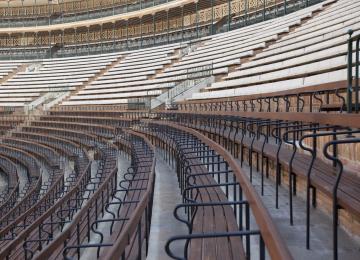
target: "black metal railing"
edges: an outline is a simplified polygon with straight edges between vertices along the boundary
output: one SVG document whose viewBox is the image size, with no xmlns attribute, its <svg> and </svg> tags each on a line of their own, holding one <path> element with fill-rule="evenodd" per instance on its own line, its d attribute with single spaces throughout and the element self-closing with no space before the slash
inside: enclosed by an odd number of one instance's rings
<svg viewBox="0 0 360 260">
<path fill-rule="evenodd" d="M 359 58 L 360 50 L 360 34 L 353 36 L 353 31 L 349 29 L 348 52 L 348 77 L 347 100 L 347 112 L 350 113 L 354 112 L 358 114 L 360 110 L 359 99 L 359 68 L 360 62 Z M 355 55 L 355 61 L 354 58 L 354 53 Z M 354 97 L 354 102 L 353 100 Z"/>
<path fill-rule="evenodd" d="M 340 150 L 340 146 L 359 144 L 360 129 L 338 125 L 336 120 L 333 124 L 328 122 L 324 123 L 297 120 L 295 117 L 293 121 L 272 118 L 244 117 L 240 116 L 220 114 L 209 115 L 193 113 L 189 114 L 173 113 L 165 113 L 158 116 L 164 120 L 167 120 L 208 133 L 214 140 L 230 151 L 235 157 L 239 157 L 242 166 L 245 160 L 250 168 L 249 175 L 250 183 L 252 179 L 252 174 L 254 167 L 261 175 L 261 194 L 264 195 L 264 177 L 269 177 L 269 160 L 274 161 L 275 196 L 275 207 L 279 208 L 279 185 L 286 180 L 281 173 L 285 164 L 287 165 L 289 194 L 289 210 L 290 224 L 293 225 L 293 197 L 297 192 L 297 176 L 303 175 L 306 182 L 306 248 L 310 249 L 311 243 L 310 235 L 311 231 L 311 206 L 317 207 L 317 189 L 322 185 L 315 182 L 316 177 L 324 175 L 329 177 L 327 187 L 332 202 L 333 226 L 332 236 L 333 246 L 333 259 L 338 259 L 338 224 L 339 218 L 338 209 L 349 207 L 344 202 L 340 205 L 338 193 L 342 196 L 346 189 L 344 185 L 349 185 L 349 178 L 356 183 L 357 180 L 351 169 L 344 167 L 344 156 Z M 326 163 L 327 159 L 331 161 L 332 165 Z M 326 143 L 321 142 L 325 137 Z M 306 157 L 303 151 L 307 152 Z"/>
<path fill-rule="evenodd" d="M 174 125 L 162 125 L 157 122 L 142 125 L 141 130 L 153 137 L 153 142 L 164 149 L 164 158 L 176 171 L 182 196 L 182 203 L 175 206 L 174 217 L 179 221 L 187 226 L 189 234 L 174 236 L 168 240 L 165 248 L 168 255 L 174 259 L 190 259 L 193 252 L 191 248 L 195 240 L 205 240 L 220 238 L 242 238 L 245 244 L 241 244 L 234 250 L 239 250 L 243 247 L 243 256 L 249 259 L 256 247 L 259 251 L 259 259 L 265 259 L 265 250 L 277 259 L 286 258 L 291 258 L 285 246 L 274 250 L 269 244 L 263 230 L 250 224 L 249 217 L 254 208 L 263 205 L 256 204 L 248 193 L 246 187 L 250 183 L 243 183 L 239 174 L 239 169 L 230 154 L 204 136 L 191 131 L 187 128 L 179 128 Z M 205 221 L 201 215 L 197 215 L 199 208 L 215 207 L 218 211 L 225 207 L 231 207 L 232 213 L 227 216 L 227 224 L 236 221 L 236 228 L 223 230 L 213 230 L 209 229 L 203 230 L 195 224 L 200 220 Z M 204 190 L 222 193 L 224 197 L 220 196 L 215 199 L 200 195 Z M 172 247 L 177 241 L 184 241 L 183 251 L 175 253 Z M 265 214 L 262 219 L 257 219 L 258 224 L 267 222 Z M 185 216 L 180 216 L 179 211 L 185 209 Z M 259 238 L 258 243 L 252 241 L 254 236 Z M 270 220 L 267 226 L 273 226 Z M 276 230 L 272 234 L 276 236 Z"/>
</svg>

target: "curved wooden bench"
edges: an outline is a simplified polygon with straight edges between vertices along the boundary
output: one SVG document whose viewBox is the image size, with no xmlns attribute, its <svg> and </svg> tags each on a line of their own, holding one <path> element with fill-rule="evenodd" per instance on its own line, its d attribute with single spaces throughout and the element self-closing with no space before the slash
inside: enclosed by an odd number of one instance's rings
<svg viewBox="0 0 360 260">
<path fill-rule="evenodd" d="M 136 227 L 142 222 L 142 217 L 145 211 L 144 207 L 139 208 L 136 204 L 143 205 L 143 201 L 145 202 L 150 199 L 146 191 L 150 189 L 147 184 L 148 182 L 153 184 L 153 179 L 148 176 L 149 172 L 143 167 L 149 167 L 153 175 L 154 167 L 154 160 L 148 161 L 141 157 L 136 160 L 139 151 L 142 156 L 144 147 L 141 145 L 134 150 L 130 149 L 132 142 L 121 142 L 121 146 L 132 153 L 136 167 L 140 172 L 134 175 L 134 178 L 126 179 L 135 173 L 135 171 L 130 171 L 124 181 L 130 184 L 125 189 L 121 184 L 120 189 L 117 188 L 116 181 L 112 183 L 111 187 L 106 188 L 109 178 L 103 183 L 90 199 L 86 206 L 82 208 L 80 213 L 76 219 L 71 223 L 69 228 L 53 241 L 43 250 L 35 256 L 35 259 L 40 259 L 59 256 L 80 256 L 80 250 L 84 248 L 91 248 L 89 247 L 99 248 L 98 255 L 102 256 L 109 253 L 109 248 L 116 250 L 117 254 L 124 255 L 136 255 L 141 245 L 138 248 L 136 244 L 138 240 Z M 105 221 L 113 223 L 112 233 L 107 240 L 97 244 L 86 244 L 85 241 L 87 234 L 85 233 L 90 227 L 94 228 L 97 224 Z M 116 218 L 112 218 L 108 220 L 97 220 L 97 215 L 105 208 L 114 202 L 105 203 L 109 200 L 114 197 L 117 191 L 126 191 L 126 195 L 123 200 L 119 202 L 122 206 Z M 124 228 L 127 232 L 129 224 L 135 227 L 130 234 L 126 233 L 126 242 L 123 249 L 113 246 L 117 241 L 119 234 L 122 238 Z M 148 230 L 140 232 L 140 239 L 143 239 L 145 232 L 148 234 Z M 99 205 L 97 213 L 93 211 L 94 207 L 92 205 L 94 204 Z M 81 227 L 85 228 L 83 233 L 76 233 L 78 229 L 83 230 Z M 86 212 L 89 212 L 90 218 L 86 219 Z M 111 188 L 111 192 L 104 192 L 105 190 Z M 126 203 L 133 199 L 133 203 Z M 149 228 L 148 223 L 144 228 Z"/>
<path fill-rule="evenodd" d="M 36 158 L 29 153 L 20 149 L 19 149 L 9 146 L 3 144 L 1 145 L 0 146 L 0 153 L 13 158 L 16 160 L 18 160 L 22 161 L 25 165 L 28 171 L 28 176 L 29 180 L 34 179 L 38 179 L 40 176 L 40 169 L 37 163 L 37 162 Z"/>
<path fill-rule="evenodd" d="M 10 137 L 12 138 L 5 138 L 4 137 L 3 142 L 9 145 L 20 148 L 29 152 L 31 152 L 37 154 L 43 158 L 43 162 L 50 165 L 50 166 L 55 168 L 59 168 L 59 158 L 60 156 L 58 152 L 51 148 L 47 146 L 31 141 L 27 141 Z"/>
<path fill-rule="evenodd" d="M 242 163 L 244 159 L 244 148 L 248 149 L 248 158 L 251 171 L 254 166 L 252 153 L 261 155 L 261 163 L 263 167 L 263 159 L 266 159 L 266 169 L 268 175 L 268 158 L 276 163 L 276 207 L 278 202 L 277 190 L 281 180 L 281 169 L 290 172 L 289 182 L 290 216 L 290 223 L 292 223 L 292 197 L 296 190 L 296 176 L 304 178 L 307 184 L 307 192 L 306 196 L 307 210 L 307 247 L 310 248 L 310 202 L 316 207 L 316 190 L 320 191 L 326 196 L 333 200 L 337 212 L 339 207 L 346 210 L 356 216 L 360 216 L 360 178 L 354 171 L 345 168 L 339 180 L 339 169 L 317 157 L 314 148 L 306 149 L 313 155 L 298 153 L 301 148 L 306 148 L 304 138 L 317 138 L 323 136 L 339 136 L 350 133 L 360 133 L 360 119 L 357 115 L 346 114 L 342 115 L 332 114 L 325 115 L 318 113 L 251 113 L 217 112 L 210 116 L 206 116 L 204 112 L 198 112 L 199 118 L 193 113 L 180 113 L 172 112 L 173 116 L 177 117 L 180 123 L 199 130 L 223 145 L 227 147 L 229 142 L 239 147 Z M 314 136 L 310 134 L 306 135 L 306 131 L 311 132 L 314 130 L 318 131 Z M 266 133 L 266 125 L 271 127 L 271 131 Z M 165 119 L 171 112 L 161 114 Z M 300 148 L 296 146 L 296 141 L 300 141 Z M 280 132 L 272 136 L 271 132 L 276 133 L 277 128 Z M 300 137 L 293 136 L 294 133 L 300 133 Z M 234 147 L 230 147 L 233 152 L 238 153 Z M 257 167 L 259 170 L 259 155 L 257 159 Z M 264 170 L 261 166 L 261 173 L 263 179 Z M 334 187 L 338 193 L 334 198 Z M 313 190 L 312 199 L 309 190 Z M 265 134 L 270 141 L 263 137 Z M 338 219 L 333 219 L 336 224 Z M 337 218 L 335 212 L 333 217 Z M 228 122 L 238 122 L 234 124 Z M 334 133 L 333 129 L 338 129 Z M 333 240 L 337 240 L 336 235 Z"/>
<path fill-rule="evenodd" d="M 5 213 L 9 211 L 14 204 L 15 204 L 18 197 L 19 191 L 19 180 L 17 172 L 16 164 L 14 163 L 8 158 L 4 156 L 0 156 L 0 167 L 7 176 L 8 180 L 8 184 L 6 193 L 2 199 L 0 206 L 0 215 L 5 215 Z"/>
<path fill-rule="evenodd" d="M 208 231 L 208 230 L 217 231 L 223 227 L 223 232 L 208 234 L 208 236 L 203 234 L 194 234 L 186 236 L 178 236 L 169 241 L 184 239 L 194 239 L 195 243 L 193 247 L 189 247 L 190 252 L 196 257 L 192 258 L 190 254 L 188 259 L 197 259 L 206 258 L 208 251 L 216 254 L 214 248 L 223 247 L 229 251 L 225 252 L 221 251 L 226 256 L 235 259 L 246 257 L 250 255 L 250 251 L 248 242 L 246 242 L 245 256 L 243 250 L 239 249 L 240 245 L 234 246 L 238 241 L 236 237 L 255 235 L 260 233 L 270 254 L 277 259 L 292 259 L 291 255 L 279 236 L 273 223 L 265 208 L 262 209 L 262 203 L 260 199 L 245 176 L 240 173 L 240 169 L 236 162 L 232 159 L 231 155 L 218 145 L 198 132 L 175 124 L 157 121 L 146 121 L 146 125 L 138 131 L 143 131 L 161 142 L 167 142 L 170 147 L 166 148 L 166 152 L 176 147 L 180 149 L 183 144 L 185 150 L 190 149 L 196 152 L 196 149 L 192 147 L 194 139 L 203 144 L 202 148 L 207 146 L 211 149 L 228 163 L 229 169 L 232 169 L 234 176 L 238 182 L 235 181 L 243 190 L 250 206 L 254 212 L 256 221 L 260 229 L 259 231 L 239 230 L 239 226 L 234 217 L 234 210 L 228 205 L 245 202 L 229 202 L 221 189 L 216 190 L 219 186 L 220 177 L 214 179 L 211 172 L 203 167 L 212 158 L 206 159 L 199 165 L 198 160 L 206 157 L 207 152 L 200 149 L 197 157 L 190 153 L 189 158 L 194 161 L 194 169 L 195 173 L 191 172 L 189 176 L 196 173 L 200 183 L 205 184 L 202 191 L 199 185 L 191 183 L 195 189 L 199 187 L 199 194 L 196 199 L 204 200 L 204 203 L 200 202 L 199 205 L 200 212 L 199 216 L 194 218 L 195 230 Z M 174 139 L 184 133 L 183 138 L 177 144 L 159 133 L 167 131 L 163 129 L 175 129 L 172 135 Z M 186 170 L 178 170 L 178 175 L 181 189 L 186 184 Z M 205 238 L 210 238 L 213 236 L 212 242 L 206 243 L 205 247 L 195 240 Z M 181 169 L 182 165 L 183 157 L 178 157 L 176 169 Z M 267 227 L 273 230 L 269 233 L 264 231 Z M 203 222 L 204 218 L 208 218 L 209 224 Z M 234 227 L 238 227 L 238 231 L 234 232 Z M 231 179 L 230 175 L 224 184 Z M 231 231 L 226 233 L 226 227 Z M 192 203 L 189 203 L 188 207 L 191 208 Z M 265 237 L 265 234 L 269 235 L 271 233 L 273 235 Z M 218 175 L 215 169 L 214 176 Z M 227 189 L 225 186 L 225 194 L 227 194 Z M 197 202 L 193 202 L 196 208 Z M 212 222 L 216 226 L 211 226 Z M 167 246 L 172 242 L 168 242 Z M 171 253 L 170 256 L 175 257 Z M 167 252 L 170 253 L 169 248 Z M 229 204 L 224 201 L 225 199 Z M 186 163 L 184 169 L 186 169 Z"/>
<path fill-rule="evenodd" d="M 60 128 L 42 127 L 38 127 L 32 126 L 30 127 L 24 127 L 23 126 L 22 131 L 28 133 L 45 134 L 53 136 L 57 136 L 62 138 L 66 138 L 74 142 L 75 142 L 89 150 L 95 147 L 96 145 L 96 141 L 99 140 L 99 137 L 93 134 L 82 132 L 70 130 Z"/>
<path fill-rule="evenodd" d="M 64 155 L 69 158 L 75 157 L 76 155 L 80 153 L 81 148 L 75 143 L 69 140 L 63 138 L 46 135 L 21 132 L 13 132 L 12 135 L 13 137 L 24 140 L 31 140 L 41 144 L 46 145 L 55 149 L 60 153 Z"/>
<path fill-rule="evenodd" d="M 30 126 L 41 127 L 45 127 L 65 129 L 76 130 L 84 132 L 92 133 L 105 138 L 111 138 L 115 135 L 115 131 L 114 127 L 101 125 L 91 124 L 79 123 L 77 122 L 75 123 L 51 121 L 32 121 Z"/>
<path fill-rule="evenodd" d="M 62 229 L 67 220 L 67 216 L 70 216 L 74 214 L 73 210 L 75 210 L 78 204 L 78 196 L 82 197 L 83 195 L 77 192 L 85 192 L 82 188 L 86 186 L 91 177 L 90 164 L 89 160 L 86 161 L 88 162 L 83 172 L 81 172 L 73 185 L 70 186 L 69 190 L 64 192 L 63 188 L 53 185 L 52 189 L 27 212 L 31 215 L 31 211 L 35 211 L 32 214 L 36 216 L 34 220 L 23 227 L 23 229 L 18 231 L 17 236 L 6 245 L 7 246 L 0 251 L 0 258 L 5 257 L 15 257 L 25 258 L 29 255 L 32 255 L 34 250 L 37 250 L 39 244 L 44 243 L 49 239 L 48 236 L 52 233 Z M 16 219 L 20 223 L 28 218 L 28 216 L 23 214 L 22 218 Z M 60 183 L 64 184 L 64 178 L 59 179 Z M 40 211 L 38 210 L 39 206 L 45 209 Z M 51 199 L 52 203 L 48 204 Z M 47 205 L 44 208 L 44 203 Z M 34 213 L 38 211 L 38 214 Z"/>
<path fill-rule="evenodd" d="M 51 115 L 74 116 L 82 116 L 107 117 L 136 119 L 137 118 L 148 117 L 149 112 L 145 110 L 140 110 L 132 111 L 119 109 L 117 106 L 110 106 L 102 105 L 97 107 L 99 108 L 94 110 L 94 106 L 62 106 L 57 109 L 59 110 L 53 109 L 48 112 Z"/>
<path fill-rule="evenodd" d="M 80 146 L 79 144 L 63 138 L 55 136 L 51 136 L 47 134 L 40 134 L 24 132 L 12 132 L 12 136 L 26 140 L 32 140 L 45 145 L 51 147 L 59 152 L 69 159 L 75 162 L 75 173 L 78 175 L 85 170 L 86 167 L 89 162 L 89 160 L 86 155 L 86 154 Z M 75 179 L 72 180 L 75 181 Z"/>
</svg>

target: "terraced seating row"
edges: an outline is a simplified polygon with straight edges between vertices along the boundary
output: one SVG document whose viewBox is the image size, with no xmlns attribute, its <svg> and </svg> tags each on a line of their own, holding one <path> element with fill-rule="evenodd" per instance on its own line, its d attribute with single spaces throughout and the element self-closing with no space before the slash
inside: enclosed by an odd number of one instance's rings
<svg viewBox="0 0 360 260">
<path fill-rule="evenodd" d="M 111 117 L 104 113 L 104 114 L 108 116 L 97 117 L 99 116 L 77 116 L 73 115 L 72 117 L 61 115 L 52 115 L 42 116 L 38 119 L 41 121 L 51 121 L 75 123 L 81 123 L 89 125 L 102 125 L 112 127 L 117 131 L 123 127 L 129 127 L 132 121 L 131 119 L 115 117 Z"/>
<path fill-rule="evenodd" d="M 96 134 L 99 137 L 110 138 L 114 137 L 115 132 L 115 128 L 110 126 L 105 126 L 101 124 L 89 124 L 81 123 L 75 122 L 77 123 L 72 123 L 57 121 L 32 121 L 30 126 L 47 128 L 62 129 L 79 130 L 84 132 L 88 132 Z"/>
<path fill-rule="evenodd" d="M 28 64 L 26 71 L 16 73 L 14 76 L 1 84 L 0 97 L 0 104 L 4 106 L 24 106 L 32 102 L 46 93 L 56 92 L 61 93 L 66 93 L 76 89 L 93 78 L 102 71 L 118 60 L 121 56 L 117 54 L 105 54 L 101 56 L 89 56 L 85 58 L 79 58 L 75 60 L 71 59 L 48 59 L 41 62 L 34 61 L 34 64 Z"/>
<path fill-rule="evenodd" d="M 32 126 L 30 127 L 23 127 L 22 130 L 27 133 L 46 134 L 54 135 L 63 138 L 65 138 L 72 141 L 77 143 L 82 147 L 87 148 L 85 149 L 89 150 L 93 148 L 96 147 L 97 139 L 98 141 L 99 137 L 93 134 L 72 130 L 68 130 L 59 128 L 47 127 L 38 127 Z"/>
<path fill-rule="evenodd" d="M 113 54 L 105 54 L 80 57 L 76 60 L 70 58 L 46 59 L 33 71 L 20 72 L 3 84 L 4 88 L 0 92 L 7 96 L 3 101 L 3 105 L 25 106 L 47 92 L 63 92 L 72 91 L 84 86 L 80 91 L 63 102 L 64 105 L 113 104 L 127 103 L 130 98 L 154 97 L 159 95 L 188 78 L 188 70 L 195 66 L 203 66 L 214 64 L 213 74 L 221 76 L 228 73 L 228 67 L 240 64 L 240 58 L 246 58 L 253 55 L 257 50 L 266 47 L 268 42 L 278 39 L 279 35 L 289 31 L 290 27 L 299 25 L 301 20 L 312 17 L 312 12 L 323 9 L 323 6 L 332 1 L 327 1 L 278 19 L 271 20 L 231 32 L 202 39 L 197 47 L 193 49 L 191 53 L 182 57 L 178 50 L 183 47 L 179 44 L 171 44 L 140 50 L 129 51 Z M 240 49 L 237 45 L 239 41 L 243 42 Z M 103 75 L 99 72 L 108 69 Z M 85 82 L 91 83 L 85 87 Z M 95 80 L 95 75 L 100 75 Z"/>
<path fill-rule="evenodd" d="M 7 214 L 2 217 L 3 221 L 7 220 L 7 225 L 1 229 L 1 244 L 4 248 L 0 252 L 5 258 L 5 255 L 15 257 L 19 254 L 22 255 L 22 250 L 25 249 L 25 256 L 32 250 L 25 247 L 23 249 L 21 236 L 30 235 L 34 238 L 41 233 L 31 234 L 31 228 L 35 228 L 33 222 L 43 215 L 49 208 L 52 208 L 55 202 L 74 187 L 82 169 L 89 172 L 89 165 L 84 167 L 84 163 L 88 163 L 89 161 L 79 145 L 61 138 L 52 136 L 48 136 L 48 132 L 44 135 L 39 135 L 23 132 L 14 132 L 13 135 L 22 138 L 11 137 L 3 139 L 3 143 L 11 146 L 3 146 L 9 151 L 15 150 L 12 159 L 16 160 L 16 157 L 22 158 L 27 154 L 35 163 L 41 161 L 43 166 L 50 169 L 55 166 L 54 171 L 45 184 L 43 173 L 40 176 L 38 182 L 33 181 L 31 185 L 35 185 L 43 191 L 41 196 L 39 189 L 29 189 L 31 194 L 37 191 L 37 198 L 34 197 L 36 194 L 31 196 L 27 194 L 23 199 L 19 200 L 19 203 Z M 69 159 L 75 160 L 75 172 L 65 177 L 59 169 L 59 157 L 60 155 L 58 151 L 65 155 L 70 155 Z M 29 158 L 24 165 L 30 165 L 31 161 Z M 28 167 L 35 173 L 35 167 Z M 45 229 L 42 229 L 43 232 L 49 232 Z M 43 189 L 46 184 L 48 189 Z M 26 212 L 22 210 L 25 206 Z M 21 152 L 24 156 L 20 157 Z M 99 148 L 101 144 L 96 145 Z M 51 148 L 53 145 L 56 149 Z"/>
<path fill-rule="evenodd" d="M 170 238 L 166 245 L 166 250 L 169 256 L 174 259 L 206 259 L 210 258 L 247 259 L 252 255 L 251 249 L 259 248 L 259 257 L 264 260 L 267 254 L 273 259 L 293 259 L 282 241 L 275 226 L 255 191 L 230 154 L 217 144 L 196 131 L 175 124 L 158 121 L 145 121 L 137 130 L 146 134 L 151 138 L 152 142 L 166 150 L 166 156 L 169 162 L 174 161 L 180 188 L 182 193 L 183 203 L 176 206 L 174 212 L 175 218 L 186 225 L 189 231 L 189 235 L 180 235 Z M 183 255 L 174 255 L 172 248 L 172 243 L 179 240 L 186 240 Z M 250 209 L 253 213 L 257 227 L 250 227 Z M 181 218 L 178 213 L 184 208 L 187 215 L 186 219 Z M 261 239 L 249 239 L 254 236 Z"/>
<path fill-rule="evenodd" d="M 60 168 L 60 163 L 59 159 L 60 156 L 57 151 L 54 150 L 44 145 L 39 144 L 36 142 L 27 141 L 14 138 L 10 137 L 11 138 L 4 138 L 3 141 L 5 144 L 16 147 L 29 152 L 40 155 L 44 160 L 43 161 L 43 162 L 48 163 L 51 168 L 58 169 Z"/>
<path fill-rule="evenodd" d="M 5 174 L 7 179 L 6 188 L 0 195 L 0 216 L 5 215 L 5 213 L 9 211 L 16 202 L 17 198 L 19 194 L 19 179 L 17 171 L 16 164 L 14 163 L 8 158 L 4 156 L 0 156 L 0 168 L 3 174 Z"/>
<path fill-rule="evenodd" d="M 234 97 L 244 95 L 266 94 L 274 92 L 285 91 L 291 91 L 295 89 L 336 83 L 340 87 L 345 87 L 347 78 L 347 41 L 349 37 L 346 32 L 351 28 L 355 33 L 359 29 L 357 23 L 357 13 L 360 7 L 358 2 L 347 0 L 341 0 L 334 3 L 299 27 L 292 32 L 284 36 L 259 53 L 250 60 L 242 64 L 234 71 L 228 74 L 223 81 L 212 84 L 212 86 L 206 89 L 210 92 L 195 93 L 192 98 L 195 99 L 203 99 L 224 97 Z"/>
<path fill-rule="evenodd" d="M 88 105 L 86 106 L 61 106 L 53 108 L 48 111 L 48 115 L 61 116 L 87 117 L 93 116 L 96 117 L 107 117 L 105 118 L 111 117 L 125 119 L 129 119 L 133 120 L 139 118 L 148 117 L 149 113 L 149 110 L 128 110 L 124 109 L 120 106 L 116 105 L 103 106 L 99 106 L 95 105 L 95 106 Z"/>
<path fill-rule="evenodd" d="M 69 183 L 68 187 L 64 187 L 64 177 L 61 178 L 62 182 L 61 188 L 51 189 L 54 194 L 49 198 L 40 201 L 31 209 L 36 209 L 36 206 L 42 208 L 42 210 L 38 210 L 33 221 L 25 226 L 22 226 L 23 231 L 17 234 L 6 246 L 0 253 L 1 257 L 15 257 L 27 258 L 42 247 L 41 243 L 47 243 L 53 239 L 58 232 L 61 232 L 65 224 L 72 219 L 75 213 L 79 210 L 81 206 L 98 186 L 110 171 L 114 169 L 115 160 L 113 156 L 107 156 L 101 151 L 106 148 L 102 143 L 98 143 L 98 156 L 101 160 L 97 175 L 92 178 L 89 162 L 84 171 L 78 175 L 75 173 L 65 180 Z M 25 219 L 29 219 L 28 215 Z M 18 230 L 20 228 L 15 226 Z"/>
<path fill-rule="evenodd" d="M 132 132 L 128 132 L 124 136 L 116 141 L 121 150 L 130 153 L 131 157 L 131 166 L 128 170 L 123 179 L 118 184 L 117 173 L 113 172 L 106 179 L 80 211 L 78 217 L 72 221 L 67 229 L 44 249 L 39 254 L 35 255 L 35 259 L 53 258 L 62 257 L 75 257 L 80 258 L 83 252 L 92 248 L 97 249 L 97 257 L 113 259 L 119 258 L 132 259 L 139 258 L 139 253 L 142 254 L 141 250 L 143 239 L 148 239 L 151 211 L 152 198 L 151 198 L 154 186 L 154 152 L 151 144 L 146 141 L 143 136 Z M 90 231 L 100 235 L 101 239 L 99 243 L 89 243 L 90 235 Z M 97 226 L 103 223 L 110 223 L 109 230 L 98 230 Z M 110 218 L 104 218 L 105 213 L 112 213 Z M 105 236 L 109 232 L 111 233 Z"/>
<path fill-rule="evenodd" d="M 16 116 L 12 115 L 1 115 L 0 118 L 0 134 L 3 135 L 7 133 L 9 131 L 16 128 L 19 125 L 24 122 L 26 118 L 25 117 L 20 115 Z"/>
<path fill-rule="evenodd" d="M 316 113 L 284 113 L 228 112 L 222 111 L 209 116 L 207 112 L 178 112 L 158 113 L 158 117 L 194 128 L 204 133 L 228 149 L 236 156 L 240 156 L 241 166 L 246 158 L 250 167 L 250 180 L 255 167 L 261 172 L 262 180 L 265 176 L 269 176 L 270 166 L 269 161 L 273 162 L 275 166 L 274 172 L 276 183 L 276 189 L 275 206 L 278 207 L 278 186 L 285 181 L 282 176 L 288 176 L 290 223 L 293 223 L 292 199 L 297 189 L 296 184 L 298 178 L 304 180 L 306 187 L 307 237 L 306 246 L 310 248 L 310 205 L 317 206 L 317 196 L 319 192 L 332 202 L 333 226 L 334 255 L 337 256 L 337 232 L 339 217 L 339 211 L 343 210 L 357 217 L 360 217 L 360 206 L 358 186 L 360 182 L 359 176 L 357 172 L 359 159 L 356 152 L 352 154 L 345 145 L 353 144 L 350 149 L 355 149 L 359 141 L 357 137 L 360 132 L 360 121 L 357 115 L 346 114 L 342 115 L 336 114 L 325 115 Z M 346 167 L 341 158 L 345 156 L 349 158 Z M 322 138 L 327 138 L 325 143 L 321 143 Z M 353 162 L 353 169 L 349 160 Z"/>
<path fill-rule="evenodd" d="M 124 57 L 121 61 L 83 89 L 78 92 L 76 96 L 72 96 L 68 101 L 63 102 L 64 105 L 108 104 L 127 103 L 129 98 L 139 97 L 156 96 L 160 94 L 171 86 L 161 86 L 159 81 L 150 79 L 158 72 L 162 70 L 165 66 L 169 66 L 173 61 L 179 58 L 175 53 L 175 49 L 179 48 L 181 44 L 169 44 L 171 45 L 146 49 L 140 51 L 124 52 Z"/>
<path fill-rule="evenodd" d="M 328 84 L 323 86 L 319 86 L 302 88 L 286 91 L 278 91 L 271 93 L 264 94 L 244 95 L 228 98 L 215 98 L 199 100 L 190 100 L 178 102 L 177 101 L 176 106 L 179 110 L 186 111 L 228 111 L 251 112 L 338 112 L 342 113 L 346 111 L 347 100 L 344 96 L 347 91 L 346 87 L 339 84 Z M 355 100 L 356 92 L 353 92 L 354 100 Z"/>
<path fill-rule="evenodd" d="M 22 63 L 21 61 L 11 62 L 7 61 L 5 62 L 0 62 L 0 82 L 4 77 L 8 76 L 9 73 L 13 72 L 20 67 Z"/>
</svg>

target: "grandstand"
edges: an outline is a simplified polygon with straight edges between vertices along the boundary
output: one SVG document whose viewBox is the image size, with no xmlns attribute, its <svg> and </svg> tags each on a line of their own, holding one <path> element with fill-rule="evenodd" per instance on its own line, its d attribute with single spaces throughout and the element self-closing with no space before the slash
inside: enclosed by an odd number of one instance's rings
<svg viewBox="0 0 360 260">
<path fill-rule="evenodd" d="M 360 32 L 360 2 L 355 0 L 87 0 L 0 0 L 0 259 L 222 259 L 267 259 L 282 260 L 337 259 L 360 259 Z"/>
</svg>

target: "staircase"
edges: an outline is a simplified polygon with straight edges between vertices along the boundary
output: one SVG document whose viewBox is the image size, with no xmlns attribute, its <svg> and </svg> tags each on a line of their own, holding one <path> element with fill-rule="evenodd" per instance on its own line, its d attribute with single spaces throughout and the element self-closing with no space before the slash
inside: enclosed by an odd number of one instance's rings
<svg viewBox="0 0 360 260">
<path fill-rule="evenodd" d="M 164 104 L 166 108 L 170 109 L 173 108 L 175 102 L 191 97 L 193 93 L 199 92 L 202 89 L 208 86 L 215 81 L 215 76 L 209 76 L 209 77 L 194 79 L 188 79 L 181 82 L 174 87 L 165 92 L 159 96 L 151 100 L 151 109 L 155 109 Z"/>
<path fill-rule="evenodd" d="M 30 114 L 37 108 L 41 105 L 44 105 L 48 107 L 49 108 L 54 105 L 54 101 L 56 101 L 60 102 L 66 95 L 70 94 L 70 91 L 66 91 L 62 92 L 49 92 L 41 96 L 25 106 L 24 108 L 25 114 L 29 115 Z M 51 105 L 48 104 L 52 103 L 51 104 Z"/>
</svg>

